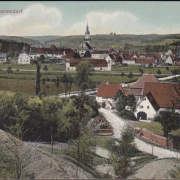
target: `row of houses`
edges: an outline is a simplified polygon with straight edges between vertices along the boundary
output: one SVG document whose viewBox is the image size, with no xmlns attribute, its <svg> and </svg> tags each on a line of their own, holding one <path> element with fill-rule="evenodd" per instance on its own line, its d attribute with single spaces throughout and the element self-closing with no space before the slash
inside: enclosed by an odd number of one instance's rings
<svg viewBox="0 0 180 180">
<path fill-rule="evenodd" d="M 97 101 L 101 106 L 104 102 L 106 108 L 110 109 L 115 106 L 116 102 L 115 103 L 114 97 L 118 91 L 119 90 L 123 92 L 123 94 L 128 95 L 132 94 L 135 96 L 136 100 L 136 109 L 134 113 L 134 114 L 138 120 L 153 120 L 155 116 L 159 114 L 162 111 L 167 111 L 172 108 L 175 112 L 180 113 L 180 103 L 178 102 L 178 98 L 180 94 L 180 84 L 172 83 L 166 83 L 158 82 L 158 81 L 155 76 L 154 76 L 150 74 L 144 74 L 144 75 L 140 77 L 137 81 L 130 86 L 128 90 L 124 90 L 121 84 L 117 84 L 101 83 L 96 94 L 96 99 Z"/>
</svg>

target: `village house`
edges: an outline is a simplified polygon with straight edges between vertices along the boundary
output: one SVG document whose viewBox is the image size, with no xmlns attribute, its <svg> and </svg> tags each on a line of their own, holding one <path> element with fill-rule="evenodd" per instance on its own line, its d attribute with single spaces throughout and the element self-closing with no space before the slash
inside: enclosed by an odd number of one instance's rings
<svg viewBox="0 0 180 180">
<path fill-rule="evenodd" d="M 18 59 L 18 64 L 30 64 L 30 60 L 31 60 L 30 56 L 25 52 L 21 53 L 20 52 Z"/>
<path fill-rule="evenodd" d="M 154 58 L 136 58 L 135 61 L 135 65 L 141 65 L 146 67 L 150 66 L 148 65 L 154 66 L 156 63 Z"/>
<path fill-rule="evenodd" d="M 91 54 L 91 58 L 94 59 L 106 59 L 106 58 L 109 54 L 113 52 L 113 50 L 94 50 Z"/>
<path fill-rule="evenodd" d="M 122 60 L 122 64 L 135 65 L 136 62 L 135 59 L 130 58 L 128 59 L 124 59 Z"/>
<path fill-rule="evenodd" d="M 110 109 L 112 109 L 112 107 L 115 107 L 115 102 L 114 98 L 116 94 L 119 90 L 123 92 L 124 94 L 125 92 L 122 86 L 123 85 L 117 84 L 101 83 L 99 86 L 99 87 L 96 94 L 96 101 L 102 106 L 104 102 L 105 104 L 105 108 Z"/>
<path fill-rule="evenodd" d="M 6 63 L 7 59 L 7 57 L 6 53 L 0 53 L 0 63 Z"/>
<path fill-rule="evenodd" d="M 159 114 L 162 111 L 168 111 L 172 109 L 176 112 L 179 113 L 180 113 L 180 103 L 178 103 L 177 98 L 179 97 L 180 89 L 180 84 L 166 83 L 150 82 L 146 82 L 144 85 L 144 87 L 141 101 L 138 105 L 135 111 L 135 115 L 138 120 L 153 120 L 155 116 Z"/>
<path fill-rule="evenodd" d="M 111 71 L 111 61 L 108 62 L 104 59 L 72 59 L 68 61 L 66 61 L 66 71 L 76 71 L 76 68 L 78 64 L 82 61 L 89 61 L 91 65 L 91 69 L 95 71 Z"/>
<path fill-rule="evenodd" d="M 138 80 L 131 85 L 127 92 L 128 96 L 129 95 L 133 94 L 135 97 L 138 104 L 142 99 L 143 92 L 144 86 L 145 83 L 148 82 L 158 82 L 157 78 L 154 75 L 150 74 L 143 74 Z"/>
</svg>

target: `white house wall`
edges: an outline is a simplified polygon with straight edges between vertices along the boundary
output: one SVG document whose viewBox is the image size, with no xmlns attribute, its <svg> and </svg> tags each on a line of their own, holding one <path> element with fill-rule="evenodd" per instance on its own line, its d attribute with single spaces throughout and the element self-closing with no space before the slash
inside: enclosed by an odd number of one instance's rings
<svg viewBox="0 0 180 180">
<path fill-rule="evenodd" d="M 147 115 L 147 119 L 153 119 L 155 117 L 156 113 L 155 109 L 153 107 L 146 96 L 145 96 L 138 106 L 137 107 L 134 113 L 134 114 L 136 117 L 137 118 L 138 113 L 141 112 L 145 112 Z"/>
<path fill-rule="evenodd" d="M 18 60 L 18 64 L 30 64 L 30 57 L 25 53 L 21 53 L 23 54 L 19 54 Z"/>
<path fill-rule="evenodd" d="M 114 103 L 114 99 L 110 98 L 108 98 L 100 97 L 96 96 L 96 100 L 98 103 L 102 103 L 106 101 L 109 101 L 110 103 Z"/>
<path fill-rule="evenodd" d="M 135 64 L 135 61 L 127 60 L 123 60 L 122 63 L 125 64 Z"/>
</svg>

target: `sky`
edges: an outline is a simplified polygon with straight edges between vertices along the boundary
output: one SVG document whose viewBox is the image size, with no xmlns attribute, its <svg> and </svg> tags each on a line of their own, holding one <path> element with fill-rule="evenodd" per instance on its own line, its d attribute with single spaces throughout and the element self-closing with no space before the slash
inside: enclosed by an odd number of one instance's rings
<svg viewBox="0 0 180 180">
<path fill-rule="evenodd" d="M 0 35 L 17 36 L 30 36 L 53 35 L 67 36 L 72 35 L 84 35 L 88 21 L 90 33 L 91 35 L 102 34 L 109 34 L 112 32 L 118 34 L 167 34 L 180 33 L 180 2 L 176 1 L 101 1 L 24 1 L 0 1 Z M 19 10 L 19 13 L 6 13 L 2 10 Z"/>
</svg>

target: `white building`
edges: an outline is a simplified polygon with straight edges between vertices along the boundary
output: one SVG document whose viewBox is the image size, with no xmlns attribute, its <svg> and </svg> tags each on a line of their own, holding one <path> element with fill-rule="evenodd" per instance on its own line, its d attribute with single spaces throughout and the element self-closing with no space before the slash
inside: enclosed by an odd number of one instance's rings
<svg viewBox="0 0 180 180">
<path fill-rule="evenodd" d="M 134 65 L 136 63 L 135 60 L 136 59 L 123 59 L 122 62 L 122 64 L 127 64 Z"/>
<path fill-rule="evenodd" d="M 180 113 L 180 105 L 177 100 L 177 99 L 179 95 L 180 84 L 166 83 L 160 83 L 148 82 L 144 84 L 143 97 L 140 103 L 138 104 L 134 113 L 137 119 L 140 120 L 153 120 L 155 116 L 159 114 L 162 111 L 170 111 L 168 110 L 173 109 L 176 111 L 174 112 Z"/>
<path fill-rule="evenodd" d="M 102 105 L 103 103 L 108 102 L 112 104 L 116 103 L 115 102 L 115 100 L 113 99 L 116 94 L 119 90 L 123 92 L 124 94 L 124 90 L 122 86 L 123 85 L 117 84 L 101 83 L 99 86 L 99 87 L 96 94 L 96 101 L 100 104 Z"/>
<path fill-rule="evenodd" d="M 111 61 L 108 61 L 108 62 L 104 59 L 72 59 L 68 61 L 66 61 L 66 71 L 76 71 L 76 68 L 78 64 L 82 61 L 89 61 L 91 65 L 92 70 L 97 71 L 111 71 Z"/>
<path fill-rule="evenodd" d="M 0 63 L 6 63 L 7 59 L 7 57 L 6 53 L 0 53 Z"/>
<path fill-rule="evenodd" d="M 24 52 L 22 53 L 20 53 L 18 59 L 18 64 L 30 64 L 30 59 L 31 59 L 29 55 Z"/>
<path fill-rule="evenodd" d="M 172 66 L 173 62 L 173 61 L 170 55 L 169 55 L 165 62 L 165 64 L 171 64 Z"/>
<path fill-rule="evenodd" d="M 106 58 L 109 54 L 109 52 L 107 51 L 100 50 L 96 50 L 91 53 L 91 58 L 94 59 L 106 59 Z"/>
<path fill-rule="evenodd" d="M 169 49 L 166 54 L 167 55 L 172 55 L 173 54 L 171 50 Z"/>
</svg>

